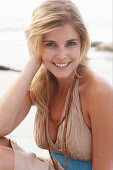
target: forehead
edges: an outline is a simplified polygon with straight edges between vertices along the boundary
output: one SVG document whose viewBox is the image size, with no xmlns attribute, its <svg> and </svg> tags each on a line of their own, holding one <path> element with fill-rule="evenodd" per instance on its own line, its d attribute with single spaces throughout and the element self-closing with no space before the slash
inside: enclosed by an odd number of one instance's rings
<svg viewBox="0 0 113 170">
<path fill-rule="evenodd" d="M 75 38 L 76 39 L 80 39 L 80 36 L 76 29 L 71 25 L 69 24 L 65 24 L 67 25 L 64 25 L 55 30 L 52 31 L 46 34 L 45 33 L 44 40 L 56 40 L 54 41 L 61 40 L 67 40 Z"/>
</svg>

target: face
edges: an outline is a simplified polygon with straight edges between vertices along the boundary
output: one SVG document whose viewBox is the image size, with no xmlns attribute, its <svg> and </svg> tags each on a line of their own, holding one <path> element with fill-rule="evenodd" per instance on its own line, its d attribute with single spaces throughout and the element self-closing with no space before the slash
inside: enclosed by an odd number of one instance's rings
<svg viewBox="0 0 113 170">
<path fill-rule="evenodd" d="M 78 64 L 78 61 L 80 54 L 81 43 L 79 34 L 78 33 L 73 27 L 72 25 L 68 24 L 63 26 L 62 26 L 56 30 L 52 31 L 51 32 L 46 34 L 44 37 L 42 45 L 42 49 L 41 56 L 44 64 L 49 71 L 57 78 L 64 79 L 62 78 L 67 78 L 73 74 Z"/>
</svg>

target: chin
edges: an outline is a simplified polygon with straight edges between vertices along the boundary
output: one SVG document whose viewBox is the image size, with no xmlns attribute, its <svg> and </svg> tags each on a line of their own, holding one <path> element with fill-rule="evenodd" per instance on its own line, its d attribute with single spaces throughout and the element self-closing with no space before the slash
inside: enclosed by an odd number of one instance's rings
<svg viewBox="0 0 113 170">
<path fill-rule="evenodd" d="M 60 74 L 56 73 L 55 74 L 51 73 L 55 76 L 56 79 L 65 79 L 71 77 L 74 73 L 74 71 L 70 73 L 65 72 L 67 73 L 58 73 Z"/>
</svg>

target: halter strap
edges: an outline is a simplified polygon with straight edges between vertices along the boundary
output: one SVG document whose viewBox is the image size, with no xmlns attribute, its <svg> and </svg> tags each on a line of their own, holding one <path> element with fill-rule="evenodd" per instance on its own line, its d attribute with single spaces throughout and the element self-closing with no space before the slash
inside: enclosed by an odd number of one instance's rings
<svg viewBox="0 0 113 170">
<path fill-rule="evenodd" d="M 64 130 L 63 134 L 64 142 L 64 151 L 66 166 L 67 170 L 69 170 L 68 166 L 67 157 L 66 141 L 66 134 L 67 128 L 68 114 L 71 106 L 73 95 L 73 91 L 76 83 L 78 83 L 78 77 L 77 79 L 75 75 L 71 85 L 68 98 L 68 105 L 66 107 L 66 112 L 65 110 L 66 114 L 65 115 L 58 124 L 59 125 L 65 120 Z M 48 138 L 47 139 L 46 124 L 46 119 L 45 121 L 45 134 L 47 146 L 51 159 L 53 163 L 54 168 L 57 170 L 58 170 L 55 163 L 53 158 L 51 152 L 49 145 Z"/>
</svg>

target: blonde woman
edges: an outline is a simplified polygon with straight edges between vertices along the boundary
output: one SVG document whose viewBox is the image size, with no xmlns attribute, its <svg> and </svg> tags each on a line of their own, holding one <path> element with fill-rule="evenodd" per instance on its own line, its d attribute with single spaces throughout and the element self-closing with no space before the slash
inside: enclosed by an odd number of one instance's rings
<svg viewBox="0 0 113 170">
<path fill-rule="evenodd" d="M 55 169 L 60 170 L 112 170 L 113 168 L 113 106 L 112 108 L 113 91 L 112 87 L 102 78 L 95 74 L 88 66 L 88 59 L 87 54 L 90 44 L 87 30 L 76 6 L 69 0 L 47 0 L 33 11 L 32 21 L 29 28 L 26 32 L 26 37 L 30 58 L 24 69 L 16 80 L 0 100 L 0 170 L 51 170 Z M 50 159 L 40 159 L 33 153 L 27 153 L 13 141 L 4 137 L 15 129 L 27 115 L 32 105 L 38 106 L 34 126 L 34 131 L 36 144 L 41 148 L 49 150 L 50 155 Z"/>
</svg>

